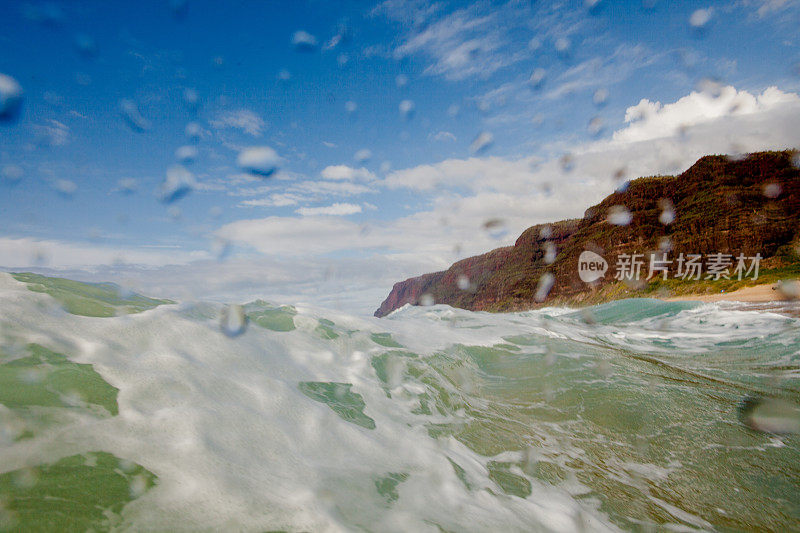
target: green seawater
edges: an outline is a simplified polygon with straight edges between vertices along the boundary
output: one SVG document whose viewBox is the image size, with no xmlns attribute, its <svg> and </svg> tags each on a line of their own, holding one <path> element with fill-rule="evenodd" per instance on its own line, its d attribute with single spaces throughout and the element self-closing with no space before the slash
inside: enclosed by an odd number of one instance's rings
<svg viewBox="0 0 800 533">
<path fill-rule="evenodd" d="M 755 312 L 745 305 L 624 300 L 580 310 L 552 309 L 500 315 L 467 312 L 440 306 L 404 309 L 381 320 L 258 301 L 245 306 L 250 325 L 234 339 L 221 333 L 215 303 L 180 309 L 154 305 L 138 314 L 95 320 L 82 314 L 52 313 L 28 297 L 28 288 L 0 276 L 4 289 L 20 297 L 0 301 L 5 312 L 0 319 L 0 531 L 198 530 L 559 531 L 788 531 L 800 529 L 800 436 L 794 430 L 800 423 L 800 322 L 783 307 Z M 108 305 L 106 293 L 73 282 L 68 285 L 86 308 Z M 756 399 L 779 399 L 748 420 L 739 415 L 741 406 Z M 759 422 L 789 431 L 778 435 L 759 429 Z"/>
</svg>

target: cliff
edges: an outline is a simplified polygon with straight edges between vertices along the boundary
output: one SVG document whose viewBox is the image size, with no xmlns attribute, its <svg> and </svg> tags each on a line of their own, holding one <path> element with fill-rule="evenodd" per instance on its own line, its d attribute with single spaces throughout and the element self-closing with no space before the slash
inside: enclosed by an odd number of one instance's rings
<svg viewBox="0 0 800 533">
<path fill-rule="evenodd" d="M 733 263 L 727 274 L 732 274 L 739 253 L 750 258 L 760 253 L 762 273 L 798 264 L 797 246 L 800 228 L 800 170 L 793 165 L 796 151 L 754 153 L 739 160 L 724 156 L 705 156 L 680 175 L 638 178 L 586 210 L 583 218 L 533 226 L 524 231 L 513 245 L 459 261 L 445 271 L 427 274 L 397 283 L 375 314 L 380 317 L 406 304 L 440 303 L 471 310 L 506 311 L 525 309 L 543 305 L 593 303 L 619 297 L 645 295 L 655 290 L 680 290 L 681 286 L 694 284 L 701 290 L 731 289 L 749 281 L 733 278 L 707 281 L 705 270 L 700 280 L 677 280 L 679 254 L 702 254 L 704 262 L 709 254 L 731 254 Z M 608 270 L 601 279 L 586 284 L 578 275 L 578 258 L 584 250 L 594 251 L 608 262 Z M 638 279 L 616 273 L 621 254 L 642 254 L 642 276 Z M 650 254 L 668 253 L 667 281 L 660 272 L 647 281 Z"/>
</svg>

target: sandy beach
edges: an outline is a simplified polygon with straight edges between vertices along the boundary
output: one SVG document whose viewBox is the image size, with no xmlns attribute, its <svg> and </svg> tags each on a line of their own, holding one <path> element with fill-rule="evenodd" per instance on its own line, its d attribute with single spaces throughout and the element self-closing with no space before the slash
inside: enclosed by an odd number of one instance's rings
<svg viewBox="0 0 800 533">
<path fill-rule="evenodd" d="M 686 294 L 678 296 L 663 298 L 666 301 L 696 301 L 707 302 L 734 301 L 752 303 L 781 302 L 785 302 L 779 291 L 773 289 L 775 283 L 769 283 L 755 286 L 742 288 L 735 291 L 710 294 Z"/>
</svg>

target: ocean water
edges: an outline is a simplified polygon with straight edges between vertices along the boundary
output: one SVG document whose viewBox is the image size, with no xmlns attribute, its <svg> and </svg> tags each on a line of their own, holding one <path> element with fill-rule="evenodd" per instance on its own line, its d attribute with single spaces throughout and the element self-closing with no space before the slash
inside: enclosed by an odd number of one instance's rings
<svg viewBox="0 0 800 533">
<path fill-rule="evenodd" d="M 152 300 L 118 292 L 113 286 L 90 286 L 0 274 L 0 530 L 28 530 L 447 531 L 782 530 L 800 529 L 800 441 L 796 429 L 800 391 L 800 321 L 788 315 L 734 305 L 625 300 L 581 310 L 554 308 L 510 314 L 474 313 L 442 306 L 403 308 L 385 318 L 358 317 L 307 305 L 281 305 L 260 301 L 227 308 L 217 303 Z M 774 410 L 744 418 L 738 413 L 748 398 L 777 402 Z M 779 434 L 757 430 L 767 426 L 777 419 Z"/>
</svg>

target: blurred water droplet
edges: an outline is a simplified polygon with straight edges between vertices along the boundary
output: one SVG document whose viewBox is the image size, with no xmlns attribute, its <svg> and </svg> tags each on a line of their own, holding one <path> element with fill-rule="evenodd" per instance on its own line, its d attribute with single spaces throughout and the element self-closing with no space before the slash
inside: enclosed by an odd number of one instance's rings
<svg viewBox="0 0 800 533">
<path fill-rule="evenodd" d="M 600 88 L 595 91 L 593 95 L 593 101 L 594 105 L 600 107 L 606 104 L 608 99 L 609 94 L 608 90 L 604 88 Z"/>
<path fill-rule="evenodd" d="M 191 122 L 186 125 L 185 130 L 185 135 L 189 138 L 191 142 L 195 142 L 195 143 L 199 141 L 202 133 L 202 128 L 197 122 Z"/>
<path fill-rule="evenodd" d="M 14 184 L 19 182 L 22 178 L 24 174 L 23 170 L 20 166 L 11 164 L 13 165 L 5 165 L 2 169 L 2 177 L 4 181 L 8 184 Z"/>
<path fill-rule="evenodd" d="M 89 58 L 96 56 L 97 50 L 96 43 L 92 37 L 86 34 L 81 33 L 76 35 L 74 40 L 76 48 L 80 55 Z"/>
<path fill-rule="evenodd" d="M 415 106 L 414 102 L 410 100 L 402 100 L 399 105 L 399 110 L 404 119 L 408 120 L 413 117 Z"/>
<path fill-rule="evenodd" d="M 435 301 L 433 296 L 431 294 L 425 293 L 425 294 L 421 295 L 419 300 L 419 304 L 426 307 L 434 305 Z"/>
<path fill-rule="evenodd" d="M 212 218 L 216 219 L 220 217 L 222 215 L 223 211 L 221 207 L 217 206 L 214 206 L 209 209 L 209 214 Z"/>
<path fill-rule="evenodd" d="M 796 280 L 787 279 L 783 280 L 779 280 L 772 289 L 777 290 L 783 300 L 796 300 L 800 299 L 800 283 Z"/>
<path fill-rule="evenodd" d="M 599 361 L 595 364 L 595 372 L 602 377 L 608 377 L 612 374 L 613 370 L 612 366 L 608 360 L 603 359 Z"/>
<path fill-rule="evenodd" d="M 669 236 L 661 236 L 658 241 L 658 247 L 659 251 L 663 252 L 667 252 L 671 251 L 672 247 L 672 242 Z"/>
<path fill-rule="evenodd" d="M 337 57 L 337 64 L 341 67 L 342 67 L 346 66 L 349 61 L 349 56 L 345 53 L 340 53 Z"/>
<path fill-rule="evenodd" d="M 780 184 L 776 183 L 771 183 L 764 185 L 763 192 L 766 197 L 772 199 L 778 198 L 782 192 L 782 188 Z"/>
<path fill-rule="evenodd" d="M 303 52 L 310 52 L 316 49 L 317 43 L 316 37 L 307 32 L 302 30 L 297 30 L 292 36 L 291 42 L 295 50 Z"/>
<path fill-rule="evenodd" d="M 470 281 L 468 277 L 464 275 L 459 275 L 457 279 L 457 287 L 461 290 L 462 290 L 466 291 L 470 289 Z"/>
<path fill-rule="evenodd" d="M 570 40 L 564 37 L 561 37 L 555 40 L 554 46 L 558 54 L 563 57 L 569 55 L 571 44 Z"/>
<path fill-rule="evenodd" d="M 539 236 L 540 239 L 548 239 L 552 237 L 552 227 L 549 225 L 545 225 L 540 229 Z"/>
<path fill-rule="evenodd" d="M 508 231 L 504 220 L 499 218 L 494 218 L 486 220 L 483 224 L 483 228 L 491 237 L 495 239 L 499 239 L 507 235 Z"/>
<path fill-rule="evenodd" d="M 290 72 L 285 69 L 283 69 L 279 71 L 277 75 L 277 79 L 283 82 L 286 82 L 290 80 L 292 76 Z"/>
<path fill-rule="evenodd" d="M 354 155 L 354 159 L 360 163 L 364 163 L 370 160 L 372 156 L 372 152 L 368 149 L 362 149 L 357 151 Z"/>
<path fill-rule="evenodd" d="M 122 115 L 129 127 L 136 132 L 141 132 L 150 129 L 151 125 L 150 121 L 144 118 L 140 113 L 137 105 L 131 99 L 122 99 L 119 104 Z"/>
<path fill-rule="evenodd" d="M 21 86 L 15 79 L 10 76 L 0 73 L 0 121 L 14 121 L 19 115 L 23 99 L 23 91 Z"/>
<path fill-rule="evenodd" d="M 475 138 L 470 145 L 470 151 L 474 154 L 479 154 L 485 151 L 492 145 L 493 141 L 493 135 L 489 132 L 484 131 L 479 134 Z"/>
<path fill-rule="evenodd" d="M 147 491 L 148 487 L 148 480 L 145 476 L 140 474 L 133 477 L 130 482 L 129 486 L 130 490 L 130 494 L 132 498 L 137 498 L 143 495 Z"/>
<path fill-rule="evenodd" d="M 460 111 L 460 106 L 456 104 L 451 104 L 448 108 L 447 112 L 450 117 L 454 117 L 458 115 Z"/>
<path fill-rule="evenodd" d="M 53 184 L 54 188 L 63 196 L 67 197 L 71 197 L 77 190 L 77 185 L 72 181 L 65 179 L 58 179 Z"/>
<path fill-rule="evenodd" d="M 171 203 L 184 197 L 194 188 L 195 182 L 193 174 L 184 167 L 179 165 L 174 165 L 167 170 L 166 177 L 159 188 L 158 195 L 161 201 L 165 203 Z"/>
<path fill-rule="evenodd" d="M 358 107 L 356 102 L 352 101 L 347 101 L 345 104 L 345 109 L 348 113 L 352 114 L 356 111 Z"/>
<path fill-rule="evenodd" d="M 404 74 L 399 74 L 395 79 L 396 85 L 398 88 L 402 88 L 406 86 L 407 85 L 409 80 L 407 76 Z"/>
<path fill-rule="evenodd" d="M 659 216 L 659 222 L 664 225 L 668 225 L 672 223 L 675 219 L 675 212 L 674 207 L 671 200 L 665 198 L 661 198 L 658 203 L 661 212 Z"/>
<path fill-rule="evenodd" d="M 533 88 L 538 89 L 542 86 L 546 76 L 546 70 L 542 68 L 536 68 L 532 73 L 528 81 L 529 85 Z"/>
<path fill-rule="evenodd" d="M 689 19 L 689 23 L 692 27 L 697 28 L 701 28 L 707 25 L 711 18 L 714 9 L 710 7 L 705 9 L 698 9 L 694 11 L 691 15 Z"/>
<path fill-rule="evenodd" d="M 117 186 L 115 190 L 123 194 L 131 194 L 135 192 L 138 188 L 138 181 L 133 178 L 124 178 L 117 181 Z"/>
<path fill-rule="evenodd" d="M 632 219 L 632 216 L 630 212 L 625 206 L 619 205 L 614 205 L 609 208 L 607 216 L 607 221 L 613 225 L 624 226 L 629 225 Z"/>
<path fill-rule="evenodd" d="M 231 250 L 231 243 L 227 240 L 219 237 L 215 237 L 212 241 L 211 246 L 211 252 L 218 261 L 223 261 L 229 254 Z"/>
<path fill-rule="evenodd" d="M 192 88 L 186 88 L 183 92 L 183 98 L 184 102 L 189 110 L 193 112 L 196 112 L 199 106 L 200 101 L 198 92 Z"/>
<path fill-rule="evenodd" d="M 551 272 L 546 272 L 539 279 L 534 297 L 537 302 L 542 302 L 546 299 L 550 292 L 555 282 L 555 277 Z"/>
<path fill-rule="evenodd" d="M 261 146 L 257 147 L 252 147 L 244 149 L 240 152 L 237 158 L 237 165 L 246 172 L 263 177 L 269 177 L 277 170 L 281 162 L 280 156 L 271 148 L 267 146 Z"/>
<path fill-rule="evenodd" d="M 715 99 L 721 96 L 724 86 L 722 82 L 718 80 L 710 78 L 703 78 L 696 84 L 696 89 L 707 96 Z"/>
<path fill-rule="evenodd" d="M 236 337 L 244 333 L 247 327 L 248 320 L 243 307 L 237 304 L 232 304 L 223 307 L 220 316 L 220 327 L 222 332 L 229 337 Z"/>
<path fill-rule="evenodd" d="M 587 126 L 589 133 L 596 136 L 600 134 L 604 127 L 604 122 L 601 116 L 594 116 L 589 122 Z"/>
<path fill-rule="evenodd" d="M 582 321 L 588 325 L 593 325 L 597 324 L 597 319 L 593 312 L 590 308 L 586 307 L 581 309 L 581 317 Z"/>
<path fill-rule="evenodd" d="M 547 366 L 551 366 L 556 363 L 557 357 L 555 353 L 548 344 L 545 348 L 544 361 Z"/>
<path fill-rule="evenodd" d="M 800 407 L 795 403 L 776 398 L 768 398 L 757 396 L 747 396 L 740 403 L 738 407 L 738 416 L 741 423 L 755 431 L 774 434 L 795 434 L 800 433 Z"/>
<path fill-rule="evenodd" d="M 545 242 L 543 245 L 544 253 L 543 260 L 545 264 L 552 264 L 556 260 L 557 254 L 557 250 L 556 245 L 550 242 Z"/>
<path fill-rule="evenodd" d="M 198 154 L 198 150 L 195 146 L 189 145 L 185 145 L 176 149 L 175 156 L 178 161 L 184 164 L 187 164 L 192 162 L 197 158 Z"/>
<path fill-rule="evenodd" d="M 33 488 L 38 483 L 38 472 L 33 468 L 24 468 L 14 473 L 13 482 L 17 487 L 24 490 Z"/>
<path fill-rule="evenodd" d="M 565 153 L 559 160 L 559 164 L 564 172 L 571 172 L 574 168 L 574 164 L 575 158 L 571 153 Z"/>
<path fill-rule="evenodd" d="M 167 209 L 167 213 L 170 218 L 174 221 L 177 221 L 181 219 L 182 215 L 182 210 L 178 207 L 176 206 L 172 206 Z"/>
</svg>

